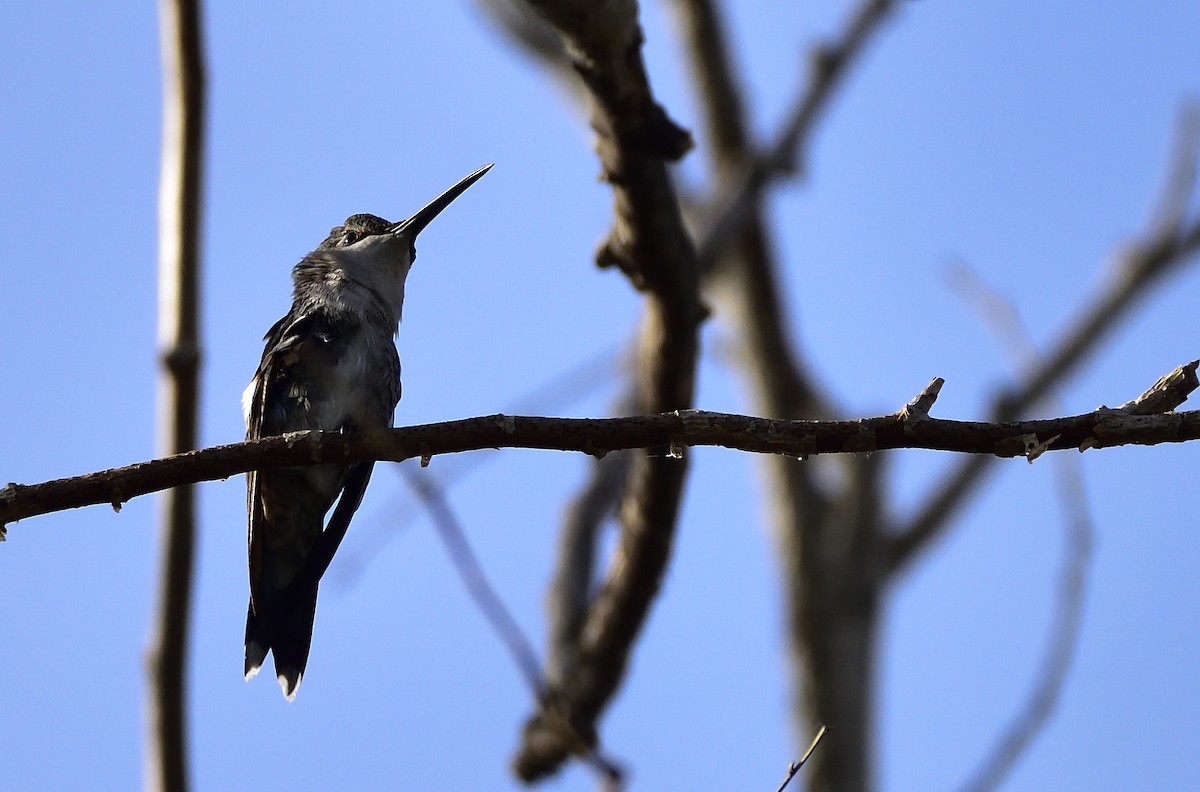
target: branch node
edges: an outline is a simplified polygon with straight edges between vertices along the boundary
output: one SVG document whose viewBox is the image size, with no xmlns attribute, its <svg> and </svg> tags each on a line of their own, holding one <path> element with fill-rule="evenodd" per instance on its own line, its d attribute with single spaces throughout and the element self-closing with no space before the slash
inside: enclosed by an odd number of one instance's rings
<svg viewBox="0 0 1200 792">
<path fill-rule="evenodd" d="M 610 234 L 598 247 L 595 256 L 596 265 L 602 269 L 616 267 L 628 278 L 635 289 L 643 292 L 646 288 L 646 280 L 637 262 L 636 258 L 618 238 L 616 228 Z"/>
<path fill-rule="evenodd" d="M 513 416 L 499 414 L 495 416 L 496 422 L 501 431 L 508 435 L 513 435 L 516 431 L 516 423 Z"/>
<path fill-rule="evenodd" d="M 797 773 L 804 765 L 808 760 L 824 736 L 827 730 L 826 726 L 822 725 L 808 748 L 799 760 L 789 763 L 789 767 L 786 775 L 783 781 L 777 789 L 777 792 L 783 792 Z"/>
<path fill-rule="evenodd" d="M 903 421 L 905 435 L 913 435 L 918 424 L 929 419 L 929 411 L 935 402 L 946 381 L 940 377 L 934 377 L 922 391 L 902 408 L 899 414 Z"/>
<path fill-rule="evenodd" d="M 671 162 L 677 162 L 693 149 L 695 144 L 690 131 L 677 124 L 657 102 L 650 100 L 645 110 L 646 126 L 642 143 L 647 152 L 658 155 Z"/>
<path fill-rule="evenodd" d="M 1178 367 L 1163 376 L 1137 398 L 1116 408 L 1130 415 L 1149 415 L 1170 412 L 1187 400 L 1188 396 L 1200 385 L 1200 380 L 1197 376 L 1197 369 L 1200 365 L 1199 359 Z"/>
</svg>

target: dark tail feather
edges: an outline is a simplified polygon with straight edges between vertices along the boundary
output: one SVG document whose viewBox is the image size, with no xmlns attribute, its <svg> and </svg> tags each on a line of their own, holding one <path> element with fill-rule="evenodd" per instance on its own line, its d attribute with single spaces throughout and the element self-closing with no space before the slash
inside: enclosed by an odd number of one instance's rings
<svg viewBox="0 0 1200 792">
<path fill-rule="evenodd" d="M 266 635 L 266 631 L 254 613 L 253 603 L 248 604 L 245 639 L 245 663 L 244 674 L 247 681 L 257 675 L 270 647 L 270 643 Z"/>
<path fill-rule="evenodd" d="M 278 504 L 274 511 L 275 525 L 269 526 L 260 495 L 251 495 L 250 564 L 252 598 L 247 617 L 245 645 L 245 677 L 250 680 L 260 669 L 268 652 L 272 652 L 278 679 L 287 700 L 293 700 L 305 670 L 311 644 L 318 585 L 346 533 L 350 521 L 361 500 L 372 471 L 373 461 L 350 466 L 340 485 L 341 491 L 328 525 L 323 527 L 323 516 L 332 503 L 322 501 L 320 491 L 299 486 L 285 478 L 275 480 Z M 265 543 L 264 536 L 273 535 L 291 537 L 316 537 L 299 569 L 281 563 Z"/>
<path fill-rule="evenodd" d="M 285 696 L 289 701 L 293 700 L 305 670 L 310 649 L 316 608 L 317 596 L 315 590 L 306 601 L 295 603 L 287 609 L 288 615 L 276 625 L 275 635 L 271 645 L 277 677 Z"/>
<path fill-rule="evenodd" d="M 280 619 L 272 619 L 263 614 L 256 614 L 252 604 L 248 609 L 245 645 L 245 676 L 248 680 L 258 673 L 268 651 L 273 653 L 277 677 L 286 698 L 290 701 L 294 699 L 306 667 L 311 644 L 317 597 L 314 591 L 306 602 L 297 603 L 280 609 L 284 616 Z"/>
</svg>

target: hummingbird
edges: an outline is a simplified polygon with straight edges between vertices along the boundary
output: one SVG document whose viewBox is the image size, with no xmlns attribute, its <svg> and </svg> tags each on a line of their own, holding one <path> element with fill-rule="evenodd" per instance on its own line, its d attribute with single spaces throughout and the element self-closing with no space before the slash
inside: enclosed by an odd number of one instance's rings
<svg viewBox="0 0 1200 792">
<path fill-rule="evenodd" d="M 352 214 L 293 268 L 293 301 L 290 311 L 267 331 L 261 363 L 242 397 L 248 440 L 304 430 L 318 430 L 349 433 L 390 427 L 401 395 L 400 362 L 395 343 L 401 317 L 406 278 L 416 257 L 415 238 L 433 219 L 491 168 L 490 164 L 471 173 L 406 220 L 393 223 L 371 214 Z M 319 581 L 363 496 L 374 462 L 332 463 L 249 472 L 247 476 L 248 547 L 250 594 L 245 636 L 245 679 L 254 677 L 270 651 L 285 699 L 292 701 L 304 674 L 311 644 Z M 337 499 L 338 504 L 326 527 L 325 516 Z"/>
</svg>

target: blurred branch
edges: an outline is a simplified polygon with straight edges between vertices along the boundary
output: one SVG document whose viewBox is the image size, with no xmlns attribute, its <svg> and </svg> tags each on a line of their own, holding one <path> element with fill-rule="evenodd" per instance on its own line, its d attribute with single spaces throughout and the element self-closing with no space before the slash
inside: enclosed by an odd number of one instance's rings
<svg viewBox="0 0 1200 792">
<path fill-rule="evenodd" d="M 407 468 L 399 468 L 401 474 L 428 511 L 448 556 L 472 599 L 506 647 L 535 699 L 541 699 L 546 689 L 545 679 L 531 644 L 489 582 L 460 525 L 437 483 Z"/>
<path fill-rule="evenodd" d="M 1195 194 L 1197 174 L 1197 157 L 1200 153 L 1200 104 L 1194 101 L 1184 104 L 1179 113 L 1171 162 L 1158 204 L 1152 217 L 1153 228 L 1150 235 L 1155 238 L 1170 238 L 1186 226 L 1188 205 Z"/>
<path fill-rule="evenodd" d="M 663 455 L 667 463 L 683 465 L 679 457 L 688 446 L 718 446 L 754 453 L 777 454 L 801 460 L 819 454 L 866 454 L 887 449 L 918 448 L 1003 457 L 1028 456 L 1054 450 L 1184 442 L 1200 439 L 1200 410 L 1146 415 L 1137 410 L 1101 408 L 1093 412 L 1061 418 L 997 423 L 958 421 L 929 417 L 915 421 L 908 406 L 894 413 L 877 417 L 840 421 L 782 420 L 696 410 L 624 418 L 578 419 L 495 415 L 352 435 L 314 430 L 208 448 L 112 469 L 30 485 L 10 483 L 0 490 L 0 524 L 71 508 L 102 504 L 118 507 L 133 497 L 201 481 L 221 479 L 249 471 L 329 462 L 394 461 L 493 448 L 523 448 L 582 452 L 595 456 L 626 449 L 671 449 Z M 1186 383 L 1174 393 L 1195 390 L 1198 360 L 1181 367 L 1170 381 Z"/>
<path fill-rule="evenodd" d="M 601 529 L 606 521 L 613 517 L 626 489 L 633 456 L 631 452 L 620 451 L 611 453 L 594 461 L 588 481 L 565 511 L 556 557 L 555 570 L 546 599 L 548 623 L 547 671 L 552 684 L 562 685 L 575 669 L 582 640 L 583 629 L 594 592 L 597 548 Z"/>
<path fill-rule="evenodd" d="M 690 134 L 673 122 L 652 95 L 641 52 L 643 39 L 635 0 L 528 0 L 527 4 L 557 31 L 570 62 L 586 88 L 603 176 L 613 189 L 614 227 L 597 250 L 596 261 L 601 267 L 615 266 L 646 296 L 637 354 L 636 412 L 655 413 L 690 408 L 693 401 L 701 311 L 695 253 L 681 218 L 678 199 L 666 169 L 667 162 L 680 159 L 692 146 Z M 571 674 L 552 690 L 560 712 L 571 724 L 566 733 L 594 740 L 595 723 L 620 684 L 631 651 L 663 579 L 671 550 L 687 467 L 683 458 L 635 456 L 620 513 L 621 528 L 617 551 L 582 626 L 580 647 Z M 565 742 L 564 731 L 537 712 L 525 726 L 523 743 L 512 764 L 517 775 L 528 782 L 553 772 L 576 749 Z"/>
<path fill-rule="evenodd" d="M 205 85 L 199 2 L 191 0 L 161 0 L 160 29 L 164 79 L 163 143 L 159 199 L 159 339 L 162 373 L 159 389 L 159 446 L 163 454 L 176 454 L 196 448 L 200 353 L 198 325 L 199 252 Z M 185 704 L 185 680 L 193 566 L 195 506 L 192 483 L 183 481 L 163 497 L 161 517 L 163 539 L 158 598 L 151 641 L 147 651 L 148 706 L 145 785 L 148 790 L 186 790 L 188 786 Z"/>
<path fill-rule="evenodd" d="M 427 509 L 449 557 L 472 599 L 504 644 L 525 680 L 533 697 L 542 706 L 552 706 L 548 700 L 546 682 L 532 645 L 489 582 L 458 521 L 436 482 L 409 469 L 401 468 L 401 473 Z M 593 749 L 585 753 L 585 759 L 601 776 L 603 789 L 620 789 L 623 775 L 618 765 L 604 756 L 600 750 Z"/>
<path fill-rule="evenodd" d="M 581 97 L 583 92 L 561 39 L 554 29 L 542 18 L 536 14 L 524 0 L 476 0 L 478 6 L 488 14 L 492 21 L 510 40 L 536 59 L 551 73 L 563 79 L 564 83 Z"/>
<path fill-rule="evenodd" d="M 1200 215 L 1189 220 L 1183 216 L 1186 203 L 1178 194 L 1194 189 L 1196 151 L 1200 135 L 1200 112 L 1190 106 L 1181 113 L 1177 142 L 1158 210 L 1159 216 L 1152 218 L 1148 235 L 1130 247 L 1119 260 L 1119 267 L 1098 296 L 1029 377 L 1024 385 L 1000 399 L 992 415 L 995 421 L 1011 421 L 1049 393 L 1052 388 L 1069 378 L 1146 292 L 1170 273 L 1180 268 L 1200 251 Z M 974 491 L 991 465 L 987 457 L 976 457 L 966 461 L 949 474 L 910 523 L 890 539 L 888 566 L 892 574 L 903 571 L 918 553 L 945 530 L 950 518 Z"/>
<path fill-rule="evenodd" d="M 561 411 L 584 396 L 611 382 L 614 368 L 619 361 L 618 349 L 615 345 L 580 361 L 532 388 L 526 393 L 503 408 L 509 413 L 540 413 Z M 421 512 L 401 489 L 384 510 L 389 518 L 361 521 L 356 530 L 357 540 L 339 550 L 338 563 L 322 580 L 322 584 L 352 585 L 378 554 L 379 549 Z M 422 469 L 413 473 L 444 492 L 489 460 L 494 461 L 497 457 L 476 455 L 458 457 L 439 465 L 437 470 Z M 401 469 L 402 476 L 409 474 Z"/>
<path fill-rule="evenodd" d="M 756 405 L 763 414 L 777 418 L 832 417 L 832 411 L 805 368 L 788 332 L 787 310 L 777 274 L 770 237 L 762 209 L 764 179 L 757 190 L 747 196 L 742 226 L 721 245 L 702 255 L 705 292 L 718 300 L 718 315 L 736 329 L 739 357 L 758 384 L 755 388 Z M 689 66 L 700 95 L 707 151 L 718 183 L 735 182 L 740 169 L 755 158 L 741 99 L 741 90 L 717 5 L 709 0 L 674 0 L 672 4 L 682 32 Z M 812 95 L 828 96 L 828 87 L 810 86 L 796 106 L 812 106 Z M 789 146 L 803 146 L 802 135 L 794 133 L 786 139 Z"/>
<path fill-rule="evenodd" d="M 1079 460 L 1075 458 L 1058 458 L 1054 467 L 1058 480 L 1059 500 L 1064 512 L 1066 543 L 1060 576 L 1058 596 L 1049 632 L 1049 639 L 1036 680 L 1025 704 L 1016 715 L 981 765 L 962 788 L 962 792 L 988 792 L 999 788 L 1021 756 L 1047 723 L 1058 701 L 1079 642 L 1092 552 L 1093 530 Z"/>
<path fill-rule="evenodd" d="M 1053 468 L 1060 484 L 1057 489 L 1065 523 L 1066 544 L 1057 599 L 1042 665 L 1028 699 L 961 792 L 989 792 L 999 787 L 1048 721 L 1057 703 L 1078 645 L 1089 574 L 1094 532 L 1079 460 L 1073 457 L 1058 457 Z M 955 280 L 961 292 L 975 304 L 1016 365 L 1026 367 L 1037 364 L 1037 351 L 1012 302 L 995 292 L 963 264 L 957 269 Z M 1175 381 L 1196 378 L 1196 367 L 1182 367 L 1160 381 L 1142 396 L 1118 409 L 1131 409 L 1144 400 L 1158 398 L 1159 394 L 1172 392 Z M 1054 398 L 1051 406 L 1058 411 L 1064 409 L 1061 400 Z"/>
<path fill-rule="evenodd" d="M 810 75 L 783 126 L 767 149 L 747 163 L 720 188 L 710 204 L 711 208 L 696 246 L 699 263 L 704 271 L 751 215 L 760 194 L 769 184 L 782 177 L 794 175 L 801 170 L 804 148 L 812 129 L 842 80 L 865 50 L 867 45 L 897 4 L 894 0 L 864 0 L 854 11 L 839 40 L 816 46 L 810 56 Z"/>
<path fill-rule="evenodd" d="M 626 495 L 635 451 L 618 451 L 598 457 L 593 462 L 588 480 L 565 510 L 554 566 L 554 573 L 546 598 L 548 626 L 547 669 L 551 685 L 562 686 L 576 672 L 583 640 L 583 631 L 596 589 L 597 558 L 602 527 L 607 521 L 617 516 L 618 507 Z M 636 387 L 632 382 L 614 406 L 613 415 L 627 416 L 635 413 Z"/>
<path fill-rule="evenodd" d="M 739 345 L 735 359 L 740 363 L 758 413 L 780 418 L 833 418 L 838 411 L 807 365 L 790 333 L 796 318 L 786 303 L 764 209 L 768 188 L 782 178 L 797 176 L 817 121 L 896 4 L 888 2 L 858 2 L 839 36 L 812 49 L 809 73 L 773 142 L 762 152 L 749 139 L 734 60 L 730 57 L 719 6 L 714 0 L 674 0 L 688 58 L 701 101 L 717 189 L 696 223 L 705 294 L 716 302 L 716 315 L 730 326 Z M 880 458 L 863 455 L 839 459 L 837 476 L 822 476 L 822 469 L 780 456 L 765 458 L 769 519 L 779 543 L 778 559 L 783 563 L 789 642 L 797 674 L 796 711 L 806 732 L 825 722 L 838 724 L 808 776 L 810 790 L 865 790 L 870 779 L 872 655 L 881 584 L 883 468 Z"/>
</svg>

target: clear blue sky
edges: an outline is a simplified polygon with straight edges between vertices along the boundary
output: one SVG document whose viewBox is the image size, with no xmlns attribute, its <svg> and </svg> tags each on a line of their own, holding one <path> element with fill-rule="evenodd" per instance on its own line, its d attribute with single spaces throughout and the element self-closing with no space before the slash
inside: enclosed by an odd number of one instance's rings
<svg viewBox="0 0 1200 792">
<path fill-rule="evenodd" d="M 398 344 L 405 369 L 398 423 L 429 422 L 511 409 L 526 392 L 630 337 L 640 301 L 620 275 L 591 266 L 592 250 L 609 226 L 609 201 L 585 125 L 560 89 L 501 40 L 470 3 L 357 3 L 354 12 L 308 1 L 277 9 L 222 1 L 205 7 L 211 96 L 204 232 L 203 443 L 240 439 L 239 397 L 261 354 L 261 334 L 288 307 L 290 267 L 351 212 L 401 217 L 485 161 L 497 167 L 424 233 Z M 804 351 L 852 413 L 893 411 L 935 375 L 947 378 L 938 414 L 974 418 L 1011 373 L 990 334 L 945 284 L 948 264 L 961 258 L 1017 303 L 1034 338 L 1045 346 L 1092 294 L 1118 246 L 1142 229 L 1159 185 L 1180 100 L 1200 95 L 1200 6 L 1194 3 L 926 2 L 908 3 L 848 82 L 812 143 L 808 182 L 783 190 L 771 213 Z M 30 482 L 138 461 L 154 455 L 156 193 L 160 135 L 160 72 L 155 4 L 11 3 L 0 13 L 0 244 L 3 250 L 0 481 Z M 381 469 L 322 593 L 311 662 L 297 701 L 288 705 L 271 679 L 241 680 L 246 583 L 243 479 L 202 484 L 191 692 L 192 773 L 197 789 L 511 788 L 506 763 L 531 704 L 518 674 L 455 577 L 431 529 L 391 470 Z M 1200 445 L 1092 452 L 1081 457 L 1098 535 L 1080 650 L 1053 721 L 1010 779 L 1007 790 L 1182 788 L 1199 776 L 1200 682 L 1197 467 Z M 607 749 L 631 769 L 631 789 L 773 789 L 796 750 L 775 550 L 756 501 L 762 483 L 752 458 L 725 451 L 698 450 L 673 565 L 626 684 L 602 726 Z M 155 497 L 22 521 L 0 549 L 0 788 L 131 790 L 141 783 L 144 661 L 158 553 Z M 1011 461 L 946 540 L 894 589 L 881 635 L 878 780 L 882 789 L 951 789 L 965 778 L 1022 700 L 1043 651 L 1064 546 L 1051 466 Z M 586 474 L 586 460 L 558 453 L 494 452 L 453 487 L 452 500 L 495 585 L 538 645 L 559 511 Z M 1061 396 L 1073 413 L 1131 398 L 1173 366 L 1200 356 L 1197 266 L 1160 287 Z M 739 3 L 730 13 L 758 134 L 773 130 L 801 78 L 802 47 L 845 17 L 841 3 Z M 654 89 L 677 121 L 697 127 L 668 13 L 653 2 L 642 9 Z M 745 412 L 745 394 L 716 355 L 724 330 L 708 324 L 698 406 Z M 899 508 L 911 507 L 950 460 L 930 452 L 893 456 Z M 614 393 L 604 385 L 574 401 L 536 406 L 540 413 L 602 415 Z M 594 779 L 576 767 L 547 788 L 592 789 Z M 437 458 L 431 469 L 450 474 L 468 460 Z"/>
</svg>

